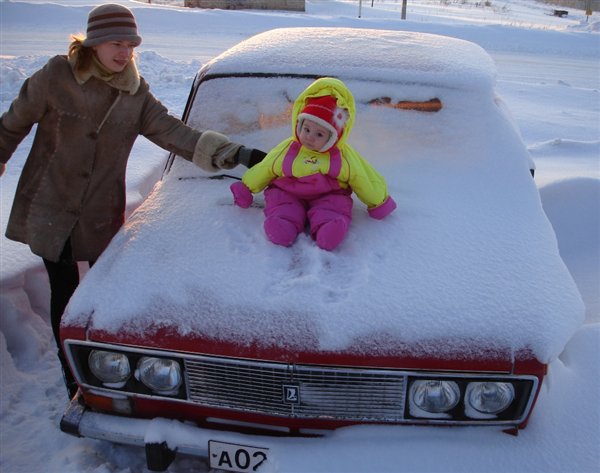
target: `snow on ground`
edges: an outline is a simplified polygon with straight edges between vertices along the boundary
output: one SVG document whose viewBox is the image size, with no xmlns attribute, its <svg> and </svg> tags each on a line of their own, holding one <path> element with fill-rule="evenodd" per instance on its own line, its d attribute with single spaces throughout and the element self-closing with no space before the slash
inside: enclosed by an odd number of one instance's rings
<svg viewBox="0 0 600 473">
<path fill-rule="evenodd" d="M 600 161 L 600 94 L 598 13 L 587 19 L 583 12 L 569 8 L 568 18 L 551 17 L 552 6 L 525 0 L 483 3 L 417 0 L 408 4 L 407 21 L 400 21 L 400 1 L 363 1 L 360 19 L 358 1 L 307 0 L 307 13 L 252 11 L 186 10 L 175 0 L 152 0 L 152 5 L 131 0 L 120 2 L 134 8 L 145 41 L 139 49 L 140 68 L 156 94 L 175 115 L 182 112 L 193 75 L 200 65 L 240 40 L 264 30 L 282 26 L 348 26 L 432 32 L 475 41 L 493 56 L 499 69 L 498 90 L 508 104 L 537 165 L 537 181 L 546 212 L 555 229 L 561 253 L 587 305 L 586 320 L 559 357 L 552 362 L 529 426 L 516 439 L 489 428 L 358 427 L 343 429 L 323 439 L 302 440 L 282 439 L 273 442 L 273 472 L 321 472 L 395 471 L 424 472 L 600 472 L 600 381 Z M 30 254 L 26 247 L 3 238 L 0 242 L 0 470 L 7 473 L 28 472 L 129 473 L 145 471 L 143 450 L 68 436 L 57 429 L 66 401 L 49 326 L 47 279 L 40 259 Z M 44 64 L 51 55 L 64 53 L 69 34 L 83 30 L 89 7 L 103 2 L 95 0 L 29 0 L 21 2 L 0 0 L 0 111 L 6 111 L 24 79 Z M 166 153 L 141 138 L 134 148 L 128 171 L 128 210 L 132 210 L 143 200 L 160 176 Z M 31 135 L 14 154 L 0 183 L 2 230 L 5 228 L 16 183 L 31 142 Z M 180 473 L 208 471 L 201 459 L 178 458 L 168 471 Z"/>
</svg>

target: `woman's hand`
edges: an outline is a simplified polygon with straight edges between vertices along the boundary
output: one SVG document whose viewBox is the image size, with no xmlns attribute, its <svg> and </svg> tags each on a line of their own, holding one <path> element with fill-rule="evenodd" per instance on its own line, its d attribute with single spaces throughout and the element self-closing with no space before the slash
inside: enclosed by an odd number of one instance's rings
<svg viewBox="0 0 600 473">
<path fill-rule="evenodd" d="M 238 165 L 238 159 L 237 155 L 241 145 L 230 141 L 228 137 L 215 131 L 207 130 L 202 133 L 195 147 L 194 154 L 192 159 L 193 163 L 197 165 L 206 171 L 215 172 L 221 169 L 231 169 Z"/>
</svg>

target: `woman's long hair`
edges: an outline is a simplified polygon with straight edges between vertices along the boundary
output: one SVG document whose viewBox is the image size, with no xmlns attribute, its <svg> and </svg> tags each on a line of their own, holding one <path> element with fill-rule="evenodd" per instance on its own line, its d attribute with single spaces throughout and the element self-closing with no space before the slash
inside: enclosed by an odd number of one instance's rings
<svg viewBox="0 0 600 473">
<path fill-rule="evenodd" d="M 83 42 L 86 37 L 82 34 L 71 35 L 71 42 L 69 46 L 68 53 L 69 58 L 75 57 L 75 65 L 74 67 L 76 71 L 84 71 L 89 69 L 93 61 L 94 53 L 93 48 L 83 46 Z"/>
</svg>

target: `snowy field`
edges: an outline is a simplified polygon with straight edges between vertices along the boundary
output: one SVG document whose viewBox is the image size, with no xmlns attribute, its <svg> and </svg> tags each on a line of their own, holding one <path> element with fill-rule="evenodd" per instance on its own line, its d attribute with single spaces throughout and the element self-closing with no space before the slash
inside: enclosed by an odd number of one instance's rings
<svg viewBox="0 0 600 473">
<path fill-rule="evenodd" d="M 497 89 L 512 111 L 537 167 L 536 181 L 547 214 L 556 231 L 560 252 L 580 291 L 587 308 L 585 323 L 567 344 L 559 357 L 552 361 L 529 426 L 516 437 L 505 435 L 498 428 L 348 427 L 321 439 L 270 439 L 273 461 L 264 472 L 377 472 L 446 473 L 479 472 L 600 473 L 600 31 L 599 12 L 587 19 L 583 11 L 570 9 L 567 18 L 552 17 L 552 6 L 527 0 L 497 2 L 410 0 L 405 21 L 400 20 L 400 1 L 363 1 L 359 14 L 359 0 L 308 0 L 306 13 L 251 11 L 187 10 L 176 0 L 152 0 L 152 4 L 130 0 L 120 2 L 134 9 L 144 41 L 138 50 L 140 69 L 156 95 L 175 115 L 181 115 L 193 76 L 203 63 L 241 40 L 259 32 L 282 26 L 346 26 L 431 32 L 470 40 L 486 48 L 499 69 Z M 49 324 L 49 289 L 41 259 L 31 254 L 26 246 L 1 238 L 0 243 L 0 467 L 1 473 L 145 473 L 144 450 L 71 437 L 59 431 L 58 424 L 67 401 Z M 20 2 L 0 0 L 0 114 L 7 110 L 25 78 L 43 65 L 52 55 L 65 53 L 69 34 L 84 30 L 88 10 L 101 0 L 29 0 Z M 138 206 L 162 174 L 166 153 L 141 137 L 136 143 L 128 169 L 128 212 Z M 32 140 L 29 136 L 9 161 L 5 175 L 0 179 L 2 235 L 5 228 L 17 181 Z M 209 472 L 203 459 L 179 457 L 168 470 L 173 473 Z"/>
</svg>

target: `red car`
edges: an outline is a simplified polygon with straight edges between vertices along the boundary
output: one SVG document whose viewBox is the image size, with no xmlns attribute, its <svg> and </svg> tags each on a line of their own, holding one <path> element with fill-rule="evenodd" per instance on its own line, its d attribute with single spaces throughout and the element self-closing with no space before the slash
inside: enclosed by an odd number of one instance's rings
<svg viewBox="0 0 600 473">
<path fill-rule="evenodd" d="M 234 206 L 229 186 L 245 169 L 212 176 L 180 158 L 170 156 L 163 179 L 129 220 L 85 278 L 70 303 L 61 328 L 61 339 L 80 389 L 61 421 L 62 430 L 77 435 L 145 447 L 150 470 L 164 470 L 177 452 L 210 457 L 211 467 L 232 471 L 252 471 L 270 460 L 268 435 L 313 436 L 354 424 L 491 425 L 515 433 L 528 423 L 549 362 L 558 355 L 584 316 L 578 291 L 559 255 L 553 231 L 542 209 L 532 174 L 533 165 L 509 113 L 494 91 L 495 69 L 491 58 L 478 46 L 461 40 L 427 34 L 344 28 L 275 29 L 244 41 L 203 66 L 194 83 L 183 118 L 194 127 L 219 131 L 246 145 L 267 151 L 290 134 L 290 106 L 297 95 L 318 76 L 340 77 L 356 97 L 358 119 L 349 140 L 385 177 L 399 209 L 383 221 L 369 219 L 365 207 L 357 200 L 349 233 L 342 245 L 332 252 L 320 250 L 306 234 L 290 248 L 276 247 L 264 237 L 261 195 L 247 211 Z"/>
</svg>

